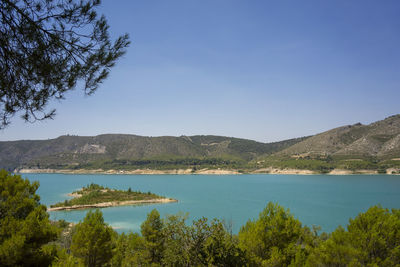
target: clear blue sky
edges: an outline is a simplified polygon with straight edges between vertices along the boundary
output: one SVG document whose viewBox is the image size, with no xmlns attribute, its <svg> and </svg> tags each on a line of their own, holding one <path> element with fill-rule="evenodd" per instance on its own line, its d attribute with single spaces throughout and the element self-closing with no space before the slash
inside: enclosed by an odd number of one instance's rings
<svg viewBox="0 0 400 267">
<path fill-rule="evenodd" d="M 81 89 L 69 93 L 64 101 L 50 103 L 49 108 L 57 108 L 57 115 L 54 120 L 29 124 L 16 117 L 10 126 L 0 133 L 0 140 L 35 139 L 53 138 L 63 134 L 94 135 L 105 133 L 123 133 L 154 136 L 209 134 L 232 136 L 267 142 L 309 135 L 347 124 L 372 122 L 400 112 L 400 0 L 373 1 L 364 0 L 312 1 L 246 1 L 202 0 L 158 1 L 104 0 L 100 10 L 107 18 L 114 36 L 129 32 L 132 42 L 127 53 L 112 71 L 110 77 L 92 97 L 84 97 Z"/>
</svg>

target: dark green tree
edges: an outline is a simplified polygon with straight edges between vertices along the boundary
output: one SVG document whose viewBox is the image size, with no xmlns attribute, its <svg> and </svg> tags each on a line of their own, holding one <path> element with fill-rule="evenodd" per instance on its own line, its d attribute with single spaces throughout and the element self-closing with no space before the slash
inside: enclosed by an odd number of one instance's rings
<svg viewBox="0 0 400 267">
<path fill-rule="evenodd" d="M 394 210 L 390 211 L 378 206 L 372 206 L 366 213 L 361 213 L 354 219 L 350 219 L 347 232 L 341 226 L 333 232 L 330 238 L 321 244 L 310 256 L 308 260 L 310 265 L 333 266 L 398 266 L 400 262 L 400 210 Z"/>
<path fill-rule="evenodd" d="M 270 266 L 287 266 L 295 261 L 296 255 L 303 245 L 302 243 L 304 230 L 300 222 L 291 215 L 289 211 L 278 205 L 270 202 L 264 210 L 260 214 L 258 220 L 253 221 L 249 221 L 241 229 L 238 236 L 240 248 L 245 251 L 248 261 L 255 265 Z"/>
<path fill-rule="evenodd" d="M 143 237 L 136 233 L 132 233 L 126 234 L 123 233 L 117 238 L 116 243 L 115 251 L 112 259 L 111 266 L 146 266 L 150 265 L 150 254 L 146 246 L 146 242 Z"/>
<path fill-rule="evenodd" d="M 52 262 L 51 266 L 54 267 L 83 267 L 86 265 L 82 262 L 84 261 L 80 258 L 77 258 L 72 255 L 69 253 L 64 249 L 59 249 L 57 253 L 56 259 Z"/>
<path fill-rule="evenodd" d="M 224 225 L 220 220 L 214 219 L 211 223 L 209 227 L 209 235 L 205 242 L 204 249 L 206 255 L 208 266 L 245 266 L 246 264 L 244 254 L 242 250 L 238 246 L 238 242 L 233 236 L 229 234 Z"/>
<path fill-rule="evenodd" d="M 162 261 L 162 265 L 167 266 L 191 266 L 190 257 L 190 227 L 186 225 L 187 215 L 178 214 L 176 215 L 170 215 L 166 217 L 163 221 L 163 231 L 164 245 Z"/>
<path fill-rule="evenodd" d="M 87 213 L 83 221 L 76 225 L 75 233 L 72 238 L 71 251 L 76 257 L 82 258 L 86 266 L 102 266 L 110 261 L 112 257 L 113 241 L 112 243 L 113 229 L 105 223 L 101 211 L 97 209 L 94 212 L 90 211 Z"/>
<path fill-rule="evenodd" d="M 146 246 L 149 252 L 150 256 L 150 262 L 155 263 L 161 263 L 164 248 L 163 227 L 163 223 L 160 217 L 159 212 L 154 208 L 147 216 L 147 220 L 142 223 L 141 228 L 141 233 L 144 238 L 146 242 Z"/>
<path fill-rule="evenodd" d="M 3 170 L 0 170 L 0 266 L 28 266 L 32 265 L 43 266 L 49 265 L 53 259 L 49 249 L 46 249 L 45 244 L 56 239 L 58 231 L 56 227 L 51 225 L 46 210 L 46 206 L 40 204 L 40 197 L 35 193 L 39 186 L 38 182 L 30 183 L 28 179 L 23 179 L 18 175 L 13 175 Z"/>
<path fill-rule="evenodd" d="M 128 35 L 123 35 L 112 42 L 109 33 L 109 27 L 104 16 L 98 16 L 96 9 L 100 4 L 100 0 L 0 0 L 0 129 L 10 123 L 10 119 L 18 112 L 23 112 L 23 119 L 30 121 L 52 118 L 55 114 L 55 110 L 46 111 L 46 106 L 51 99 L 63 99 L 66 92 L 75 88 L 80 80 L 86 95 L 91 95 L 108 75 L 110 70 L 124 53 L 129 43 Z"/>
<path fill-rule="evenodd" d="M 322 242 L 318 247 L 313 250 L 307 260 L 307 264 L 310 266 L 336 266 L 340 267 L 353 266 L 360 266 L 357 259 L 360 253 L 357 249 L 353 248 L 350 244 L 349 236 L 343 227 L 339 226 L 330 236 L 326 241 Z"/>
<path fill-rule="evenodd" d="M 196 266 L 204 266 L 208 264 L 208 254 L 205 247 L 206 246 L 206 242 L 210 236 L 210 227 L 208 221 L 208 219 L 204 217 L 198 220 L 194 221 L 193 220 L 193 224 L 189 233 L 191 242 L 189 251 L 190 255 L 191 263 Z"/>
<path fill-rule="evenodd" d="M 400 264 L 400 225 L 399 210 L 393 210 L 392 212 L 379 206 L 372 206 L 367 212 L 359 214 L 355 219 L 350 219 L 348 230 L 352 246 L 358 249 L 362 252 L 362 257 L 360 261 L 363 265 L 374 264 L 382 266 L 393 266 L 394 263 Z"/>
<path fill-rule="evenodd" d="M 124 233 L 120 234 L 122 235 L 118 235 L 114 237 L 115 248 L 114 251 L 113 256 L 111 261 L 111 265 L 116 266 L 122 266 L 122 262 L 123 262 L 129 249 L 128 248 L 127 235 Z"/>
</svg>

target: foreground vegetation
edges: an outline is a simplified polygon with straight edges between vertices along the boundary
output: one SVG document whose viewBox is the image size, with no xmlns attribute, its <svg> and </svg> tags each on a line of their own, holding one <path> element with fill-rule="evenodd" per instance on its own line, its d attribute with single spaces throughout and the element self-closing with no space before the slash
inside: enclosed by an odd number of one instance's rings
<svg viewBox="0 0 400 267">
<path fill-rule="evenodd" d="M 93 184 L 88 185 L 80 190 L 73 192 L 72 195 L 75 196 L 73 199 L 67 200 L 51 205 L 52 208 L 57 207 L 68 207 L 78 205 L 88 205 L 101 203 L 131 201 L 148 200 L 161 199 L 165 197 L 154 194 L 150 192 L 145 193 L 138 191 L 132 191 L 130 187 L 128 190 L 120 190 L 112 189 L 91 183 Z"/>
<path fill-rule="evenodd" d="M 12 175 L 4 171 L 0 171 L 0 187 L 1 191 L 0 212 L 0 266 L 7 266 L 231 266 L 398 266 L 400 261 L 400 210 L 390 210 L 377 206 L 372 207 L 367 211 L 350 220 L 347 229 L 340 227 L 330 234 L 320 233 L 316 227 L 312 229 L 302 225 L 290 212 L 277 204 L 269 203 L 256 220 L 250 220 L 242 227 L 237 235 L 233 234 L 228 226 L 219 220 L 202 218 L 189 225 L 186 221 L 186 216 L 178 214 L 161 218 L 157 210 L 151 211 L 141 226 L 141 233 L 117 234 L 110 226 L 105 223 L 102 214 L 99 210 L 89 211 L 80 223 L 72 225 L 63 221 L 49 222 L 46 206 L 41 205 L 39 196 L 35 194 L 39 183 L 31 183 L 17 175 Z"/>
</svg>

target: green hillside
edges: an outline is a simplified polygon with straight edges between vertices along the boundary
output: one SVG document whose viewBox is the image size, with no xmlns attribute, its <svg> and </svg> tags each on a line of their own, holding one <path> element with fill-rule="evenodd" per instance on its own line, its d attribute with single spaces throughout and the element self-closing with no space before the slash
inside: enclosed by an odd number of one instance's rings
<svg viewBox="0 0 400 267">
<path fill-rule="evenodd" d="M 0 142 L 0 167 L 10 170 L 18 168 L 28 168 L 77 169 L 81 168 L 92 169 L 121 169 L 152 168 L 159 169 L 182 168 L 191 168 L 195 166 L 209 167 L 236 168 L 243 167 L 250 161 L 261 155 L 274 153 L 290 146 L 305 139 L 301 138 L 266 144 L 250 140 L 229 137 L 215 136 L 189 136 L 173 137 L 169 136 L 157 137 L 146 137 L 134 135 L 106 134 L 92 137 L 72 136 L 61 136 L 55 139 L 35 141 L 26 140 L 7 142 Z"/>
<path fill-rule="evenodd" d="M 302 169 L 313 170 L 321 172 L 328 172 L 334 169 L 357 170 L 376 170 L 383 173 L 389 168 L 400 169 L 400 115 L 396 115 L 367 125 L 357 124 L 340 127 L 318 134 L 271 155 L 266 155 L 262 156 L 257 159 L 258 167 L 269 167 Z"/>
<path fill-rule="evenodd" d="M 217 169 L 231 169 L 247 172 L 267 168 L 312 170 L 318 172 L 327 173 L 334 169 L 356 170 L 372 170 L 384 173 L 390 168 L 394 168 L 393 172 L 400 172 L 400 114 L 367 125 L 357 124 L 340 127 L 309 137 L 298 138 L 272 143 L 263 143 L 250 140 L 230 137 L 206 135 L 171 137 L 173 136 L 151 137 L 121 134 L 107 134 L 89 137 L 75 136 L 61 136 L 55 139 L 43 140 L 27 140 L 4 142 L 0 142 L 0 168 L 11 170 L 19 168 L 52 169 L 79 169 L 128 170 L 145 169 L 166 170 L 191 168 L 195 171 L 202 168 Z"/>
<path fill-rule="evenodd" d="M 333 129 L 314 136 L 279 152 L 277 155 L 300 155 L 306 153 L 313 155 L 318 155 L 322 156 L 327 155 L 351 157 L 361 158 L 368 157 L 377 157 L 381 159 L 386 159 L 392 157 L 400 156 L 400 115 L 395 115 L 380 121 L 372 123 L 368 125 L 363 125 L 359 123 Z"/>
</svg>

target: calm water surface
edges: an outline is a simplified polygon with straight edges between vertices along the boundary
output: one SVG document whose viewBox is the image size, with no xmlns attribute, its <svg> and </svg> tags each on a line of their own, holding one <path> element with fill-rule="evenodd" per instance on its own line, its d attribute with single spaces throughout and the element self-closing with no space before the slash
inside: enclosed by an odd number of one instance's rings
<svg viewBox="0 0 400 267">
<path fill-rule="evenodd" d="M 189 220 L 197 219 L 203 217 L 223 219 L 233 224 L 233 232 L 237 233 L 247 220 L 256 218 L 269 201 L 277 202 L 286 208 L 290 209 L 291 213 L 303 223 L 309 226 L 320 225 L 323 231 L 331 232 L 339 225 L 346 226 L 350 217 L 354 217 L 360 212 L 366 211 L 370 206 L 378 204 L 386 208 L 400 208 L 400 176 L 374 175 L 333 176 L 325 175 L 166 175 L 78 175 L 56 174 L 23 174 L 22 176 L 32 181 L 36 180 L 40 182 L 38 193 L 43 204 L 49 205 L 69 198 L 67 194 L 92 182 L 113 188 L 139 190 L 145 192 L 149 191 L 164 196 L 179 199 L 178 203 L 161 204 L 138 206 L 127 206 L 102 209 L 105 221 L 120 231 L 140 231 L 140 225 L 146 218 L 147 213 L 156 207 L 162 216 L 180 212 L 189 213 Z M 79 222 L 85 216 L 86 210 L 77 211 L 59 211 L 50 213 L 51 219 L 63 219 L 73 222 Z"/>
</svg>

